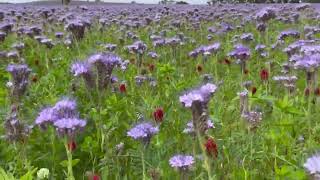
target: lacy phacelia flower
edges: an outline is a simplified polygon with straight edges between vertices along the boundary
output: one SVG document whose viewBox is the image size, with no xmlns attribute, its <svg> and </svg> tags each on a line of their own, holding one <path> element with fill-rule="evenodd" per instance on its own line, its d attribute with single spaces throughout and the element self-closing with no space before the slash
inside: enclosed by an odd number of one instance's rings
<svg viewBox="0 0 320 180">
<path fill-rule="evenodd" d="M 77 110 L 76 112 L 77 106 L 76 101 L 69 99 L 65 98 L 57 102 L 53 108 L 53 112 L 57 119 L 66 118 L 70 118 L 77 117 L 78 115 Z"/>
<path fill-rule="evenodd" d="M 193 156 L 187 155 L 176 155 L 171 158 L 170 157 L 169 163 L 171 167 L 176 168 L 179 170 L 186 171 L 184 170 L 189 170 L 193 165 L 195 161 L 194 160 Z"/>
<path fill-rule="evenodd" d="M 309 71 L 313 71 L 319 67 L 320 63 L 320 54 L 314 54 L 310 55 L 306 55 L 302 57 L 299 59 L 298 60 L 294 65 L 295 68 L 299 69 L 303 69 Z"/>
<path fill-rule="evenodd" d="M 8 141 L 17 142 L 24 142 L 31 132 L 32 128 L 32 126 L 29 126 L 25 124 L 17 118 L 17 111 L 16 107 L 12 107 L 12 111 L 7 119 L 6 119 L 4 123 L 5 133 L 5 137 Z"/>
<path fill-rule="evenodd" d="M 12 78 L 12 82 L 13 86 L 11 88 L 11 94 L 13 99 L 19 100 L 21 97 L 25 92 L 29 81 L 28 80 L 29 76 L 31 72 L 31 68 L 30 70 L 27 65 L 23 64 L 11 64 L 9 65 L 8 65 L 6 70 L 11 74 Z"/>
<path fill-rule="evenodd" d="M 186 107 L 191 109 L 193 118 L 192 118 L 195 131 L 200 133 L 201 135 L 205 134 L 207 129 L 208 113 L 209 109 L 208 108 L 208 104 L 212 95 L 213 95 L 216 90 L 216 85 L 209 83 L 208 83 L 204 85 L 187 93 L 179 98 L 181 103 Z"/>
<path fill-rule="evenodd" d="M 87 62 L 82 62 L 78 61 L 80 62 L 75 62 L 73 65 L 72 63 L 71 70 L 74 75 L 75 76 L 79 76 L 83 75 L 88 74 L 90 73 L 90 69 L 91 67 L 89 63 Z"/>
<path fill-rule="evenodd" d="M 95 82 L 93 76 L 92 78 L 91 65 L 86 61 L 80 61 L 73 63 L 71 67 L 71 71 L 75 77 L 79 77 L 79 76 L 83 77 L 84 80 L 86 85 L 88 88 L 92 88 L 95 87 Z"/>
<path fill-rule="evenodd" d="M 236 94 L 239 96 L 240 100 L 240 113 L 242 114 L 246 114 L 249 110 L 249 106 L 248 95 L 249 93 L 247 89 L 243 91 Z"/>
<path fill-rule="evenodd" d="M 206 103 L 209 102 L 210 98 L 215 92 L 217 88 L 217 86 L 213 84 L 209 83 L 208 83 L 198 88 L 193 90 L 181 96 L 180 97 L 179 99 L 182 104 L 186 107 L 191 107 L 193 103 L 193 102 L 197 101 Z"/>
<path fill-rule="evenodd" d="M 235 46 L 233 51 L 231 51 L 228 55 L 231 57 L 238 59 L 242 61 L 247 60 L 249 58 L 251 53 L 249 48 L 243 45 L 239 44 Z"/>
<path fill-rule="evenodd" d="M 86 121 L 81 119 L 75 118 L 61 118 L 63 119 L 56 120 L 53 124 L 57 131 L 60 136 L 64 136 L 66 135 L 69 137 L 73 137 L 77 131 L 79 131 L 83 129 L 86 125 Z"/>
<path fill-rule="evenodd" d="M 187 123 L 187 127 L 183 130 L 183 133 L 189 134 L 193 134 L 195 133 L 193 123 L 194 122 L 190 121 Z M 207 120 L 207 125 L 206 130 L 210 129 L 215 128 L 215 127 L 212 121 L 210 120 L 211 119 Z"/>
<path fill-rule="evenodd" d="M 46 128 L 47 125 L 52 125 L 57 128 L 56 129 L 57 131 L 60 136 L 69 135 L 67 136 L 72 137 L 76 131 L 81 129 L 86 125 L 86 121 L 79 119 L 79 114 L 77 111 L 77 105 L 75 101 L 67 98 L 64 98 L 56 103 L 53 107 L 49 107 L 42 110 L 39 114 L 34 123 L 42 128 Z"/>
<path fill-rule="evenodd" d="M 300 32 L 299 32 L 295 30 L 289 30 L 281 32 L 279 36 L 278 35 L 278 40 L 283 40 L 288 37 L 299 38 L 300 36 Z"/>
<path fill-rule="evenodd" d="M 259 21 L 265 22 L 276 17 L 275 10 L 274 8 L 268 7 L 267 8 L 261 9 L 256 15 L 256 19 Z"/>
<path fill-rule="evenodd" d="M 252 112 L 249 112 L 242 114 L 242 118 L 244 118 L 249 123 L 252 128 L 253 126 L 253 128 L 258 126 L 262 119 L 262 113 L 260 112 L 250 111 Z"/>
<path fill-rule="evenodd" d="M 54 111 L 52 107 L 47 107 L 49 108 L 44 108 L 39 114 L 35 121 L 35 124 L 41 126 L 39 127 L 45 128 L 46 125 L 54 122 L 57 118 L 55 115 Z"/>
<path fill-rule="evenodd" d="M 139 124 L 135 126 L 127 132 L 127 134 L 130 138 L 131 137 L 136 140 L 141 140 L 149 142 L 151 137 L 159 132 L 159 128 L 152 125 L 152 123 L 146 122 Z"/>
<path fill-rule="evenodd" d="M 81 22 L 77 20 L 70 22 L 66 25 L 65 29 L 71 32 L 74 38 L 78 40 L 80 40 L 84 37 L 85 29 L 86 26 Z"/>
<path fill-rule="evenodd" d="M 111 79 L 112 72 L 115 66 L 117 66 L 121 64 L 122 60 L 120 57 L 112 53 L 100 53 L 92 55 L 88 58 L 87 62 L 96 66 L 99 79 L 98 80 L 98 85 L 100 90 L 106 88 L 108 85 Z"/>
<path fill-rule="evenodd" d="M 320 174 L 320 156 L 317 154 L 307 159 L 306 163 L 303 165 L 308 171 L 311 175 L 318 174 Z"/>
</svg>

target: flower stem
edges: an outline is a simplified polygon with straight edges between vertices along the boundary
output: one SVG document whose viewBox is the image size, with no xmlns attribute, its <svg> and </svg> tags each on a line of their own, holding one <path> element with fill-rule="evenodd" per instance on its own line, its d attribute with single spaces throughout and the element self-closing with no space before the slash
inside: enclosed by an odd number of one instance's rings
<svg viewBox="0 0 320 180">
<path fill-rule="evenodd" d="M 146 180 L 145 169 L 144 157 L 144 153 L 142 149 L 141 152 L 141 157 L 142 165 L 142 169 L 143 173 L 142 171 L 143 175 L 143 180 Z"/>
<path fill-rule="evenodd" d="M 67 167 L 68 169 L 67 180 L 75 180 L 74 176 L 73 176 L 72 161 L 72 153 L 70 149 L 68 147 L 68 141 L 66 137 L 65 140 L 65 146 L 67 154 L 68 161 L 68 165 Z"/>
</svg>

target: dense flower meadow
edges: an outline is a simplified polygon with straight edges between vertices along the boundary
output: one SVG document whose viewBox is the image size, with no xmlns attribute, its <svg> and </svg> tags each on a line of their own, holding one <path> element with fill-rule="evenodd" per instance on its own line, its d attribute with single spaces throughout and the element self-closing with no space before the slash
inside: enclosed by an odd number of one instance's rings
<svg viewBox="0 0 320 180">
<path fill-rule="evenodd" d="M 115 179 L 119 180 L 204 179 L 320 179 L 320 123 L 320 87 L 318 78 L 320 63 L 320 12 L 313 5 L 305 4 L 282 5 L 218 4 L 211 6 L 186 6 L 92 4 L 63 6 L 59 5 L 0 5 L 0 113 L 1 117 L 0 138 L 0 180 L 62 179 L 75 180 L 85 179 L 94 180 Z"/>
</svg>

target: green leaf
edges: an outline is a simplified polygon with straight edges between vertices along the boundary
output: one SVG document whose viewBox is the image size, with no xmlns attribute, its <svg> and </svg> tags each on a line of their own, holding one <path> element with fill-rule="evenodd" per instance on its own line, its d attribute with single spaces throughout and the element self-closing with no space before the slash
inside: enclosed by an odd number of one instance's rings
<svg viewBox="0 0 320 180">
<path fill-rule="evenodd" d="M 33 180 L 34 179 L 33 176 L 37 170 L 39 168 L 34 168 L 33 170 L 29 171 L 24 175 L 21 177 L 20 176 L 20 180 Z"/>
<path fill-rule="evenodd" d="M 67 166 L 68 168 L 68 161 L 66 160 L 62 161 L 60 163 L 61 166 L 66 168 Z M 80 159 L 73 159 L 72 162 L 72 167 L 76 165 L 80 162 Z"/>
<path fill-rule="evenodd" d="M 1 179 L 6 180 L 15 180 L 14 176 L 12 174 L 4 172 L 6 171 L 0 167 L 0 179 L 3 180 Z"/>
<path fill-rule="evenodd" d="M 68 168 L 68 161 L 66 160 L 62 161 L 60 163 L 61 166 L 66 168 L 67 166 Z"/>
</svg>

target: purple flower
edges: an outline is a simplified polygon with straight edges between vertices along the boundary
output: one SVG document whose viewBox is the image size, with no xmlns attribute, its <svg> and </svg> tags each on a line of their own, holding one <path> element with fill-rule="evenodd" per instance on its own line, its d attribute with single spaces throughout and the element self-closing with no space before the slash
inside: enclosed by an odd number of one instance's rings
<svg viewBox="0 0 320 180">
<path fill-rule="evenodd" d="M 247 60 L 250 56 L 251 53 L 249 48 L 243 45 L 239 44 L 235 46 L 233 51 L 232 51 L 228 54 L 229 56 L 243 61 L 243 60 Z"/>
<path fill-rule="evenodd" d="M 35 124 L 41 126 L 43 126 L 49 123 L 53 123 L 57 118 L 55 115 L 54 111 L 52 107 L 47 107 L 49 108 L 44 108 L 39 114 L 35 121 Z"/>
<path fill-rule="evenodd" d="M 251 33 L 244 33 L 246 34 L 242 34 L 240 37 L 241 40 L 248 41 L 252 41 L 253 39 L 253 34 Z"/>
<path fill-rule="evenodd" d="M 112 73 L 113 70 L 115 66 L 121 65 L 122 59 L 118 56 L 112 53 L 97 53 L 99 54 L 95 54 L 89 57 L 87 61 L 91 64 L 93 64 L 96 66 L 99 79 L 98 80 L 99 89 L 101 90 L 106 88 L 108 85 L 109 84 Z"/>
<path fill-rule="evenodd" d="M 299 38 L 300 36 L 300 32 L 299 32 L 295 30 L 288 30 L 281 32 L 279 36 L 278 35 L 278 40 L 283 40 L 288 37 Z"/>
<path fill-rule="evenodd" d="M 157 59 L 159 57 L 157 53 L 155 52 L 149 52 L 148 55 L 150 57 L 153 59 Z"/>
<path fill-rule="evenodd" d="M 259 44 L 255 46 L 255 50 L 259 52 L 263 52 L 261 51 L 265 50 L 266 46 L 262 44 Z"/>
<path fill-rule="evenodd" d="M 62 32 L 56 32 L 55 35 L 56 38 L 61 39 L 64 35 L 64 33 Z"/>
<path fill-rule="evenodd" d="M 138 54 L 143 54 L 147 49 L 147 45 L 141 41 L 137 41 L 135 42 L 131 45 L 129 45 L 125 47 L 129 52 L 132 52 Z"/>
<path fill-rule="evenodd" d="M 311 175 L 315 174 L 319 174 L 320 172 L 320 158 L 319 154 L 317 154 L 307 159 L 306 163 L 303 165 L 309 172 Z"/>
<path fill-rule="evenodd" d="M 76 112 L 77 106 L 76 101 L 66 98 L 59 101 L 53 106 L 53 110 L 54 116 L 58 119 L 65 118 L 69 118 L 78 117 L 78 115 L 77 110 Z"/>
<path fill-rule="evenodd" d="M 303 69 L 309 71 L 313 71 L 313 70 L 318 68 L 320 64 L 320 54 L 314 54 L 312 55 L 306 55 L 300 58 L 294 65 L 295 68 L 299 69 Z"/>
<path fill-rule="evenodd" d="M 194 160 L 193 156 L 187 155 L 176 155 L 172 157 L 171 157 L 169 161 L 170 166 L 174 168 L 176 168 L 180 170 L 186 170 L 190 169 L 193 165 L 195 161 Z"/>
<path fill-rule="evenodd" d="M 107 44 L 104 46 L 107 50 L 112 51 L 114 51 L 117 47 L 117 45 L 115 44 Z"/>
<path fill-rule="evenodd" d="M 187 123 L 187 127 L 183 130 L 183 133 L 189 134 L 193 134 L 194 132 L 194 126 L 192 121 L 190 121 Z M 215 128 L 214 124 L 210 119 L 208 120 L 207 121 L 207 125 L 206 129 L 208 130 L 209 129 Z"/>
<path fill-rule="evenodd" d="M 70 22 L 66 25 L 65 29 L 71 32 L 74 37 L 78 40 L 80 40 L 84 37 L 85 29 L 86 26 L 79 20 L 75 20 Z"/>
<path fill-rule="evenodd" d="M 24 142 L 25 140 L 29 135 L 30 134 L 33 127 L 23 123 L 23 121 L 20 121 L 17 117 L 17 111 L 16 107 L 12 107 L 12 111 L 9 116 L 5 121 L 4 123 L 5 133 L 5 138 L 10 141 L 17 141 Z"/>
<path fill-rule="evenodd" d="M 136 140 L 141 140 L 150 139 L 151 137 L 159 132 L 159 128 L 158 127 L 154 127 L 151 123 L 147 122 L 145 122 L 140 124 L 139 124 L 134 127 L 127 132 L 127 134 L 130 138 L 131 137 Z"/>
<path fill-rule="evenodd" d="M 276 14 L 275 16 L 275 9 L 270 7 L 266 7 L 268 8 L 265 8 L 259 11 L 256 15 L 256 19 L 259 21 L 265 22 L 273 18 L 275 18 Z"/>
<path fill-rule="evenodd" d="M 12 97 L 16 99 L 17 100 L 25 93 L 28 83 L 28 79 L 31 72 L 31 68 L 30 70 L 27 65 L 23 64 L 11 64 L 7 66 L 6 70 L 11 74 L 12 78 L 12 85 L 13 83 L 12 90 Z"/>
<path fill-rule="evenodd" d="M 75 118 L 61 118 L 63 119 L 56 120 L 53 124 L 57 131 L 60 136 L 64 136 L 65 135 L 69 136 L 73 136 L 76 132 L 82 129 L 86 126 L 86 121 L 81 119 Z"/>
<path fill-rule="evenodd" d="M 217 86 L 213 84 L 209 83 L 206 84 L 196 89 L 192 90 L 189 92 L 179 97 L 180 102 L 186 107 L 191 107 L 193 103 L 194 102 L 199 101 L 197 102 L 202 102 L 206 103 L 209 102 L 210 98 L 214 93 L 216 90 Z"/>
<path fill-rule="evenodd" d="M 90 69 L 91 67 L 89 63 L 85 61 L 80 61 L 73 63 L 71 67 L 71 71 L 74 75 L 75 76 L 79 76 L 83 75 L 88 74 L 90 73 Z"/>
</svg>

